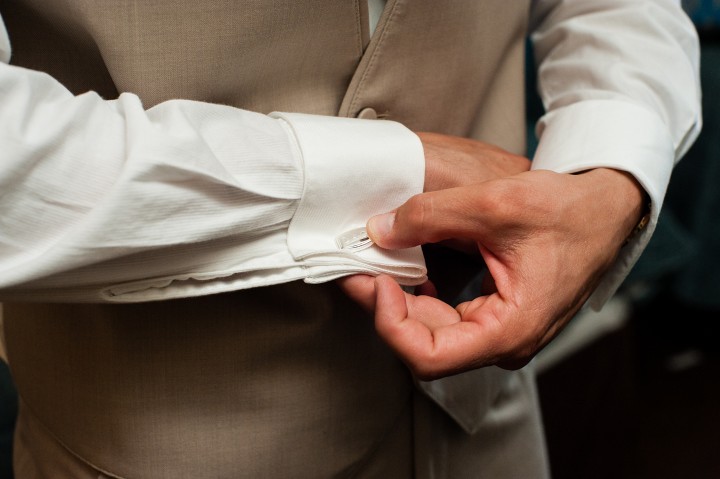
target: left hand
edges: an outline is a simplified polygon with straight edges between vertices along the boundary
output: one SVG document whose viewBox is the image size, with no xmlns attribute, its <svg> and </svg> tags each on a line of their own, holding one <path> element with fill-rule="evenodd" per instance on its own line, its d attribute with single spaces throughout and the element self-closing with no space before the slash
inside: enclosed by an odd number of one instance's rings
<svg viewBox="0 0 720 479">
<path fill-rule="evenodd" d="M 387 276 L 355 276 L 342 279 L 341 286 L 350 296 L 375 314 L 376 330 L 419 379 L 428 380 L 490 365 L 511 369 L 522 367 L 566 325 L 584 304 L 614 260 L 624 240 L 637 222 L 641 213 L 642 189 L 630 175 L 616 170 L 597 169 L 574 175 L 537 170 L 466 186 L 417 195 L 393 212 L 373 218 L 368 222 L 368 232 L 375 243 L 383 248 L 396 249 L 453 239 L 473 240 L 489 271 L 488 280 L 477 297 L 454 308 L 425 293 L 433 291 L 427 284 L 418 296 L 404 293 L 393 279 Z"/>
</svg>

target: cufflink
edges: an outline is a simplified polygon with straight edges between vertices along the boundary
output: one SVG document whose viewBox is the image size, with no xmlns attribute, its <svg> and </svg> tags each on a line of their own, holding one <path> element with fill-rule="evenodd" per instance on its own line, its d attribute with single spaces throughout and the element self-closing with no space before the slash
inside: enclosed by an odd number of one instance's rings
<svg viewBox="0 0 720 479">
<path fill-rule="evenodd" d="M 372 241 L 369 237 L 364 227 L 350 230 L 336 237 L 336 243 L 339 249 L 354 252 L 366 249 L 373 245 Z"/>
<path fill-rule="evenodd" d="M 646 194 L 644 201 L 645 208 L 643 211 L 643 215 L 637 224 L 628 236 L 623 242 L 622 246 L 625 246 L 645 228 L 649 222 L 651 217 L 651 203 L 649 199 Z"/>
</svg>

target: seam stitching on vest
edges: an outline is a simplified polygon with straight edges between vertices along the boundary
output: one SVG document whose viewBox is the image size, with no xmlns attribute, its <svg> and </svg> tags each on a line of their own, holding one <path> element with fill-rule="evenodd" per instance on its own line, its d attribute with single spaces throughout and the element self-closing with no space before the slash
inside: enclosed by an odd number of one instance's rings
<svg viewBox="0 0 720 479">
<path fill-rule="evenodd" d="M 355 109 L 358 99 L 360 93 L 363 88 L 366 79 L 372 69 L 379 54 L 382 49 L 383 42 L 387 32 L 393 20 L 399 1 L 395 1 L 389 14 L 373 52 L 368 64 L 359 81 L 356 89 L 353 94 L 353 98 L 350 104 L 349 111 L 353 111 Z"/>
<path fill-rule="evenodd" d="M 114 474 L 96 465 L 78 454 L 62 440 L 46 425 L 26 402 L 20 397 L 23 404 L 22 405 L 32 416 L 31 420 L 36 421 L 39 426 L 44 429 L 49 436 L 58 443 L 58 445 L 64 449 L 82 463 L 100 473 L 116 479 L 125 479 L 125 477 Z"/>
<path fill-rule="evenodd" d="M 355 0 L 355 6 L 356 28 L 356 33 L 358 53 L 361 58 L 363 51 L 362 24 L 361 26 L 362 19 L 360 1 L 367 1 L 365 0 Z"/>
</svg>

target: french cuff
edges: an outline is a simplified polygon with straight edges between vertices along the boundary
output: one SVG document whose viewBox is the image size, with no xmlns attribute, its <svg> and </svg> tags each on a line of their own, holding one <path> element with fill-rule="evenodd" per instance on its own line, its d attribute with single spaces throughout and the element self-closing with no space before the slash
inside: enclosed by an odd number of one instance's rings
<svg viewBox="0 0 720 479">
<path fill-rule="evenodd" d="M 532 165 L 532 169 L 544 169 L 564 173 L 573 173 L 593 168 L 604 167 L 626 171 L 634 176 L 648 194 L 650 201 L 650 216 L 648 224 L 622 248 L 614 264 L 606 273 L 587 304 L 595 310 L 599 310 L 618 289 L 643 252 L 655 229 L 674 163 L 674 149 L 670 132 L 659 116 L 650 110 L 628 102 L 613 100 L 589 100 L 564 107 L 546 114 L 538 124 L 537 133 L 540 140 Z"/>
<path fill-rule="evenodd" d="M 379 248 L 370 242 L 364 233 L 366 222 L 371 216 L 393 210 L 413 196 L 422 192 L 424 184 L 424 153 L 419 138 L 402 124 L 387 120 L 365 120 L 293 113 L 273 112 L 271 116 L 284 121 L 290 135 L 296 140 L 297 153 L 302 160 L 304 171 L 304 190 L 288 229 L 287 244 L 292 257 L 305 268 L 305 282 L 318 283 L 357 273 L 376 275 L 383 273 L 393 276 L 401 285 L 419 285 L 427 280 L 425 263 L 420 247 L 392 251 Z"/>
</svg>

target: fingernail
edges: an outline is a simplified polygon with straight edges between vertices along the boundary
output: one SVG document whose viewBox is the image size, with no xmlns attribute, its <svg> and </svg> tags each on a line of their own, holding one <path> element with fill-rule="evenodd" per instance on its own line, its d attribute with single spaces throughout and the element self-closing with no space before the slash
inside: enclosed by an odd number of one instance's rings
<svg viewBox="0 0 720 479">
<path fill-rule="evenodd" d="M 369 219 L 367 226 L 368 233 L 372 239 L 377 238 L 383 238 L 387 236 L 391 233 L 395 219 L 396 213 L 392 212 L 375 216 Z"/>
</svg>

